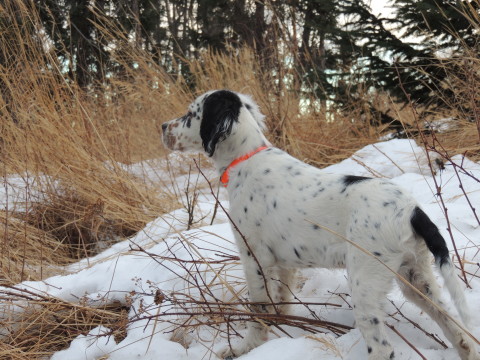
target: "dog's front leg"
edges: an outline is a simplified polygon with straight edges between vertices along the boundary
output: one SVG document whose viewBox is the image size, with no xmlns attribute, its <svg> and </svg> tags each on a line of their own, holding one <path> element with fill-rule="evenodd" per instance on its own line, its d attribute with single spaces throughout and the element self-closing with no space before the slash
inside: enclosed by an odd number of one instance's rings
<svg viewBox="0 0 480 360">
<path fill-rule="evenodd" d="M 276 295 L 270 293 L 268 289 L 273 288 L 269 283 L 271 278 L 268 274 L 270 270 L 266 269 L 260 268 L 255 258 L 251 255 L 249 251 L 245 251 L 245 256 L 242 256 L 242 263 L 244 268 L 250 300 L 253 304 L 251 307 L 253 313 L 266 313 L 273 310 L 273 306 L 269 305 Z M 264 323 L 253 321 L 247 322 L 247 335 L 237 344 L 232 344 L 220 351 L 221 358 L 232 357 L 237 357 L 264 343 L 268 338 L 268 328 Z"/>
</svg>

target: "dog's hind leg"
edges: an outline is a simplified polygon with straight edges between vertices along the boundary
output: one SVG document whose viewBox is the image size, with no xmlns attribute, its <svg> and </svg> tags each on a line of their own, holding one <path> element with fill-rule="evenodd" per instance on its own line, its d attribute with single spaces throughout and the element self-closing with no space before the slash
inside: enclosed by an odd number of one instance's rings
<svg viewBox="0 0 480 360">
<path fill-rule="evenodd" d="M 401 281 L 398 281 L 401 288 L 406 298 L 413 302 L 429 315 L 441 327 L 444 334 L 457 350 L 462 360 L 480 360 L 480 355 L 476 352 L 474 342 L 438 308 L 445 309 L 440 299 L 440 291 L 433 274 L 429 255 L 425 246 L 418 246 L 415 257 L 413 256 L 405 258 L 398 273 L 409 282 L 424 295 L 430 300 L 428 300 L 421 296 L 412 288 Z"/>
<path fill-rule="evenodd" d="M 352 295 L 356 325 L 361 332 L 367 345 L 368 357 L 369 360 L 387 360 L 394 359 L 394 351 L 388 340 L 384 323 L 385 313 L 383 309 L 383 302 L 392 285 L 395 274 L 387 270 L 384 265 L 374 258 L 350 246 L 347 255 L 347 269 Z M 394 269 L 399 266 L 394 258 L 391 258 L 388 266 Z"/>
</svg>

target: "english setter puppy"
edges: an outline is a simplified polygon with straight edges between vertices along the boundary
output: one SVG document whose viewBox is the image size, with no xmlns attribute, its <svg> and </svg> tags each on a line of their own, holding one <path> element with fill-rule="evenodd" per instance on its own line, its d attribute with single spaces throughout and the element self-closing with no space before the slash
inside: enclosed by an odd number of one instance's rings
<svg viewBox="0 0 480 360">
<path fill-rule="evenodd" d="M 305 163 L 272 146 L 263 133 L 265 129 L 264 117 L 249 96 L 225 90 L 216 90 L 201 95 L 189 106 L 187 114 L 162 125 L 164 143 L 170 150 L 191 151 L 204 151 L 212 158 L 227 189 L 230 202 L 230 216 L 242 235 L 234 231 L 245 274 L 251 302 L 269 303 L 270 299 L 286 302 L 289 296 L 288 284 L 292 281 L 296 268 L 317 267 L 333 268 L 346 267 L 354 310 L 355 321 L 365 340 L 370 360 L 394 359 L 394 351 L 387 337 L 382 302 L 391 288 L 395 274 L 385 268 L 385 264 L 404 278 L 431 302 L 397 278 L 405 297 L 416 304 L 437 322 L 463 360 L 480 360 L 474 341 L 444 314 L 439 288 L 433 276 L 429 254 L 430 250 L 464 324 L 469 316 L 462 288 L 455 274 L 446 244 L 436 227 L 411 196 L 394 184 L 384 179 L 329 174 Z M 246 336 L 237 346 L 224 348 L 222 357 L 239 356 L 265 342 L 268 336 L 268 329 L 262 324 L 249 322 Z M 272 311 L 272 307 L 257 305 L 256 312 Z"/>
</svg>

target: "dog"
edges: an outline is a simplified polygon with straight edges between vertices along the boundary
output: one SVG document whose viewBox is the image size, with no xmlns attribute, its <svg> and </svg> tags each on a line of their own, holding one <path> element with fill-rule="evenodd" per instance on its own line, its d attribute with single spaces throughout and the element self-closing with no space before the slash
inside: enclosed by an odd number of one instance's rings
<svg viewBox="0 0 480 360">
<path fill-rule="evenodd" d="M 276 148 L 266 139 L 264 118 L 257 105 L 249 96 L 227 90 L 214 90 L 201 95 L 190 104 L 186 115 L 162 124 L 163 142 L 170 150 L 205 152 L 213 161 L 221 176 L 220 181 L 227 188 L 230 205 L 229 215 L 234 225 L 234 232 L 245 274 L 250 298 L 255 303 L 288 302 L 290 295 L 289 284 L 293 281 L 295 269 L 311 267 L 346 268 L 352 298 L 355 321 L 364 338 L 370 360 L 395 359 L 395 353 L 387 337 L 381 298 L 385 299 L 395 278 L 407 299 L 416 304 L 436 321 L 463 360 L 480 360 L 474 341 L 447 316 L 440 299 L 440 291 L 433 275 L 429 251 L 433 256 L 462 320 L 466 325 L 469 313 L 461 285 L 455 274 L 445 241 L 434 224 L 411 196 L 398 186 L 384 179 L 331 174 L 309 165 Z M 268 328 L 254 321 L 247 323 L 247 334 L 238 345 L 221 350 L 221 357 L 238 357 L 268 340 Z M 257 305 L 253 311 L 260 312 L 287 310 L 276 306 Z"/>
</svg>

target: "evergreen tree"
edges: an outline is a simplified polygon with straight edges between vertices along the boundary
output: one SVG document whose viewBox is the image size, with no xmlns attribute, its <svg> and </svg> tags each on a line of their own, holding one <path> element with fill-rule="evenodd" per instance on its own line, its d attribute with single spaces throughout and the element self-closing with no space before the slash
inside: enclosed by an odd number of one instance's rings
<svg viewBox="0 0 480 360">
<path fill-rule="evenodd" d="M 412 36 L 422 40 L 414 45 L 418 53 L 413 57 L 405 57 L 400 66 L 413 68 L 409 82 L 412 100 L 423 104 L 440 106 L 444 105 L 443 99 L 447 99 L 454 96 L 450 87 L 443 88 L 440 84 L 451 75 L 462 77 L 462 70 L 449 67 L 448 73 L 443 63 L 445 58 L 461 58 L 464 54 L 464 50 L 478 54 L 479 34 L 469 19 L 478 19 L 479 3 L 475 1 L 465 0 L 395 0 L 396 15 L 396 23 L 404 32 L 404 38 Z"/>
<path fill-rule="evenodd" d="M 97 0 L 90 2 L 79 0 L 65 0 L 61 2 L 54 0 L 36 0 L 35 2 L 39 10 L 46 32 L 52 41 L 57 55 L 68 68 L 68 75 L 82 87 L 86 87 L 95 80 L 102 80 L 105 75 L 105 65 L 108 61 L 108 55 L 105 50 L 106 45 L 100 32 L 96 29 L 95 24 L 98 20 L 93 10 L 104 12 L 107 5 L 107 0 Z"/>
<path fill-rule="evenodd" d="M 69 77 L 84 87 L 106 80 L 106 74 L 123 72 L 121 66 L 112 59 L 108 49 L 114 39 L 107 39 L 99 29 L 115 22 L 117 35 L 130 41 L 132 46 L 152 52 L 155 60 L 173 73 L 179 72 L 188 76 L 186 66 L 182 66 L 182 60 L 195 57 L 204 49 L 208 48 L 221 52 L 247 45 L 253 48 L 264 69 L 273 77 L 282 77 L 281 67 L 295 67 L 297 76 L 290 86 L 293 90 L 314 93 L 324 106 L 332 104 L 343 108 L 359 101 L 366 101 L 365 108 L 373 106 L 363 94 L 373 89 L 384 91 L 400 101 L 411 100 L 420 104 L 441 106 L 441 96 L 432 96 L 433 91 L 449 97 L 439 83 L 448 76 L 438 56 L 461 56 L 463 47 L 468 46 L 474 49 L 478 42 L 478 34 L 465 15 L 478 16 L 478 1 L 462 0 L 390 0 L 396 12 L 394 19 L 383 19 L 374 15 L 365 0 L 286 0 L 268 1 L 236 0 L 61 0 L 33 0 L 39 11 L 46 34 L 50 39 L 58 57 L 68 70 Z M 273 64 L 271 54 L 280 49 L 286 58 Z M 0 55 L 0 63 L 4 64 L 12 59 Z M 421 42 L 411 42 L 411 37 L 422 38 Z M 391 122 L 391 118 L 383 114 L 383 121 Z M 286 78 L 276 78 L 279 83 Z"/>
<path fill-rule="evenodd" d="M 307 76 L 310 90 L 317 90 L 319 96 L 329 99 L 338 106 L 345 107 L 359 100 L 366 101 L 365 107 L 375 111 L 361 92 L 373 89 L 385 91 L 401 102 L 411 101 L 429 106 L 442 106 L 442 98 L 448 98 L 451 94 L 439 85 L 448 75 L 442 63 L 441 56 L 460 56 L 465 45 L 475 47 L 478 42 L 478 35 L 465 15 L 478 16 L 475 2 L 466 1 L 432 0 L 397 0 L 393 2 L 396 13 L 394 19 L 382 19 L 374 15 L 367 4 L 360 0 L 318 0 L 293 2 L 296 10 L 304 13 L 304 31 L 300 41 L 301 65 L 306 51 L 310 54 L 320 54 L 303 73 Z M 379 113 L 379 121 L 392 123 L 392 118 L 386 114 Z M 414 38 L 422 38 L 421 42 L 410 40 Z"/>
</svg>

